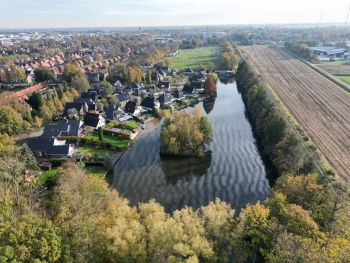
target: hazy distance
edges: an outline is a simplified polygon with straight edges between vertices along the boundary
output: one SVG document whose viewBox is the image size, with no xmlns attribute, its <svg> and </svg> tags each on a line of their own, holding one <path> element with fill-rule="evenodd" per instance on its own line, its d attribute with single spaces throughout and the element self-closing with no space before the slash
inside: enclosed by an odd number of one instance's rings
<svg viewBox="0 0 350 263">
<path fill-rule="evenodd" d="M 268 0 L 264 1 L 250 0 L 239 1 L 219 0 L 213 1 L 193 0 L 189 1 L 185 0 L 170 1 L 156 0 L 77 0 L 33 0 L 29 1 L 17 0 L 2 1 L 1 5 L 2 13 L 0 17 L 0 28 L 50 28 L 83 27 L 135 27 L 150 26 L 155 27 L 189 25 L 212 25 L 235 24 L 254 24 L 319 23 L 321 17 L 321 23 L 345 23 L 350 1 L 346 0 L 331 1 L 327 0 Z"/>
</svg>

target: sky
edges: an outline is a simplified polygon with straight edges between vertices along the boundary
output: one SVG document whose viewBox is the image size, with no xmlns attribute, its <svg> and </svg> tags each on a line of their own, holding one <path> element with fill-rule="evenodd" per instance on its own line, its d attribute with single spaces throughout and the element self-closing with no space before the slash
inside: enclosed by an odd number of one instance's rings
<svg viewBox="0 0 350 263">
<path fill-rule="evenodd" d="M 150 27 L 200 25 L 263 24 L 308 23 L 319 23 L 322 11 L 321 23 L 345 23 L 346 18 L 350 4 L 350 0 L 338 0 L 334 1 L 324 0 L 237 0 L 178 0 L 172 1 L 156 0 L 39 0 L 0 0 L 1 11 L 0 22 L 0 28 L 61 28 L 84 27 Z"/>
</svg>

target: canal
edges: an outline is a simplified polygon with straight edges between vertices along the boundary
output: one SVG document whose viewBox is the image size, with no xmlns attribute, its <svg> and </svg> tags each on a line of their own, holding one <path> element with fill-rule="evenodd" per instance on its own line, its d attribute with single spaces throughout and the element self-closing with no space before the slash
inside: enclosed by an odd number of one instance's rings
<svg viewBox="0 0 350 263">
<path fill-rule="evenodd" d="M 165 207 L 166 212 L 170 212 L 188 206 L 195 208 L 206 205 L 217 197 L 230 204 L 237 212 L 248 203 L 254 203 L 258 200 L 266 199 L 269 189 L 265 166 L 257 148 L 251 126 L 245 114 L 245 108 L 241 96 L 237 90 L 236 83 L 225 84 L 218 81 L 216 98 L 212 98 L 197 105 L 208 118 L 213 128 L 213 141 L 207 149 L 205 157 L 200 159 L 187 157 L 167 157 L 159 154 L 159 137 L 161 126 L 156 120 L 149 124 L 146 132 L 142 134 L 126 152 L 115 166 L 113 171 L 112 178 L 106 178 L 112 187 L 118 191 L 120 195 L 129 199 L 132 206 L 140 202 L 146 202 L 153 198 Z"/>
</svg>

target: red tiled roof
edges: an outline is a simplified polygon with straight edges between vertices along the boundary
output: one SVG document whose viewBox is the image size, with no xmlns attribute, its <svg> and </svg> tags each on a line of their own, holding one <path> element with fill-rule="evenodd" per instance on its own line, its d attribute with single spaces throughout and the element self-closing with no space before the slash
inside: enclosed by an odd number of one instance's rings
<svg viewBox="0 0 350 263">
<path fill-rule="evenodd" d="M 40 83 L 22 90 L 0 99 L 0 103 L 3 103 L 9 101 L 10 98 L 13 97 L 17 97 L 19 101 L 23 102 L 24 100 L 28 100 L 27 94 L 28 95 L 34 92 L 45 88 L 49 86 L 48 85 L 46 82 L 41 82 L 43 83 Z"/>
</svg>

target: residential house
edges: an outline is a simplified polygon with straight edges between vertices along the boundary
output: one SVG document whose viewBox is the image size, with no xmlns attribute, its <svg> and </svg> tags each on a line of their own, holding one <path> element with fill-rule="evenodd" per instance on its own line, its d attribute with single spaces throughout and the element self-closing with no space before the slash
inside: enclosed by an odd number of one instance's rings
<svg viewBox="0 0 350 263">
<path fill-rule="evenodd" d="M 161 89 L 160 89 L 154 85 L 150 87 L 147 90 L 149 96 L 154 97 L 155 97 L 162 93 Z"/>
<path fill-rule="evenodd" d="M 99 80 L 99 73 L 89 72 L 87 75 L 89 82 L 98 82 Z"/>
<path fill-rule="evenodd" d="M 79 120 L 58 120 L 58 121 L 57 125 L 45 125 L 42 137 L 46 138 L 64 136 L 79 136 L 82 130 L 82 128 L 83 122 Z"/>
<path fill-rule="evenodd" d="M 100 127 L 105 127 L 106 123 L 106 119 L 101 116 L 102 115 L 90 113 L 86 113 L 85 117 L 84 118 L 84 126 L 89 126 L 95 129 L 98 129 Z"/>
<path fill-rule="evenodd" d="M 182 93 L 185 95 L 192 95 L 196 94 L 196 90 L 195 86 L 188 85 L 184 85 L 183 90 L 182 88 Z"/>
<path fill-rule="evenodd" d="M 98 99 L 97 92 L 95 91 L 92 91 L 88 92 L 82 92 L 81 94 L 81 98 L 89 98 L 93 101 L 97 101 Z"/>
<path fill-rule="evenodd" d="M 170 105 L 172 103 L 172 99 L 170 95 L 167 95 L 164 93 L 157 98 L 157 99 L 163 107 L 166 106 Z"/>
<path fill-rule="evenodd" d="M 100 69 L 99 72 L 99 76 L 100 80 L 103 80 L 107 78 L 108 74 L 108 69 L 104 68 L 105 69 Z"/>
<path fill-rule="evenodd" d="M 117 107 L 115 105 L 111 104 L 107 107 L 105 117 L 107 121 L 111 121 L 116 120 L 120 122 L 123 122 L 129 120 L 134 118 L 130 115 L 126 113 L 125 113 Z"/>
<path fill-rule="evenodd" d="M 65 144 L 66 140 L 58 140 L 54 138 L 29 138 L 27 142 L 27 145 L 36 157 L 59 157 L 59 158 L 71 156 L 73 153 L 73 147 Z"/>
<path fill-rule="evenodd" d="M 174 98 L 177 100 L 181 100 L 185 99 L 185 97 L 183 93 L 184 92 L 182 92 L 177 89 L 174 93 Z"/>
<path fill-rule="evenodd" d="M 125 106 L 128 101 L 132 100 L 132 98 L 130 94 L 128 93 L 119 93 L 121 94 L 117 94 L 113 95 L 116 96 L 118 98 L 119 102 L 122 105 L 120 106 Z"/>
<path fill-rule="evenodd" d="M 141 106 L 144 108 L 150 111 L 152 111 L 154 107 L 159 108 L 160 106 L 160 104 L 155 98 L 147 96 L 143 101 L 142 99 Z"/>
<path fill-rule="evenodd" d="M 204 82 L 200 81 L 192 81 L 190 84 L 190 86 L 194 86 L 196 89 L 197 90 L 204 88 L 203 87 Z"/>
<path fill-rule="evenodd" d="M 163 81 L 164 77 L 164 76 L 155 71 L 154 70 L 151 74 L 151 79 L 153 83 L 157 83 L 159 81 Z"/>
<path fill-rule="evenodd" d="M 170 67 L 164 66 L 159 68 L 161 69 L 160 70 L 167 74 L 171 73 L 171 71 Z"/>
<path fill-rule="evenodd" d="M 85 102 L 88 106 L 88 110 L 89 112 L 94 111 L 96 111 L 96 106 L 94 102 L 91 98 L 77 98 L 75 99 L 74 99 L 73 103 L 83 103 Z"/>
<path fill-rule="evenodd" d="M 192 78 L 194 81 L 205 81 L 207 77 L 207 74 L 202 72 L 197 72 L 199 73 L 195 73 Z"/>
<path fill-rule="evenodd" d="M 170 92 L 170 82 L 165 82 L 159 81 L 161 82 L 157 82 L 159 83 L 154 86 L 159 87 L 157 88 L 161 89 L 162 92 Z"/>
<path fill-rule="evenodd" d="M 141 88 L 140 84 L 136 83 L 137 82 L 132 82 L 131 84 L 126 87 L 125 86 L 124 92 L 128 92 L 129 94 L 133 93 L 135 89 L 139 89 Z"/>
<path fill-rule="evenodd" d="M 140 99 L 142 91 L 141 89 L 135 89 L 133 93 L 131 94 L 132 98 L 136 100 Z"/>
<path fill-rule="evenodd" d="M 69 109 L 76 109 L 77 111 L 78 116 L 81 116 L 89 112 L 89 108 L 87 104 L 84 102 L 67 102 L 65 105 L 64 113 L 67 114 Z"/>
<path fill-rule="evenodd" d="M 118 80 L 114 83 L 114 87 L 117 89 L 115 90 L 119 92 L 123 91 L 124 87 L 120 81 Z"/>
<path fill-rule="evenodd" d="M 193 72 L 194 71 L 189 68 L 186 68 L 182 70 L 182 73 L 187 76 L 191 75 Z"/>
<path fill-rule="evenodd" d="M 125 112 L 129 113 L 135 116 L 138 116 L 144 113 L 148 112 L 148 111 L 143 109 L 140 105 L 140 104 L 134 101 L 129 101 L 125 106 Z"/>
</svg>

